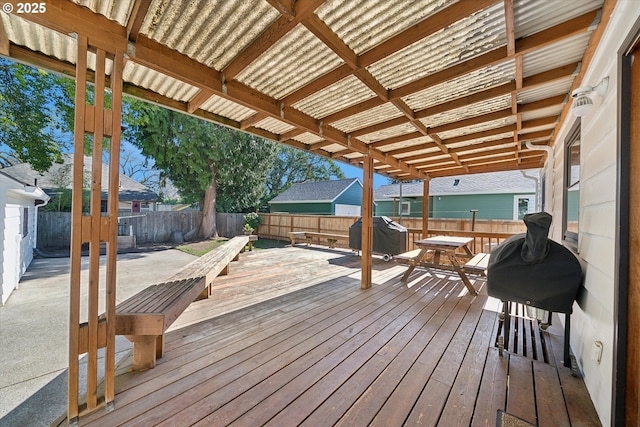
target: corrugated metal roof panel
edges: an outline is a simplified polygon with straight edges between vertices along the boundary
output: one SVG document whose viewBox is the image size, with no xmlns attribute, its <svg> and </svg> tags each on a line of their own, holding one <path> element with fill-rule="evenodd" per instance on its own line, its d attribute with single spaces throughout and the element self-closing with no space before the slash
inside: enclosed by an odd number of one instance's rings
<svg viewBox="0 0 640 427">
<path fill-rule="evenodd" d="M 364 142 L 368 143 L 407 134 L 415 132 L 416 128 L 410 123 L 406 123 L 399 125 L 395 126 L 379 131 L 358 137 L 358 139 Z"/>
<path fill-rule="evenodd" d="M 391 104 L 387 103 L 360 113 L 358 113 L 347 118 L 331 123 L 331 126 L 342 131 L 347 133 L 373 125 L 385 120 L 388 120 L 399 117 L 403 115 L 396 107 Z"/>
<path fill-rule="evenodd" d="M 504 14 L 501 2 L 496 4 L 459 21 L 454 24 L 399 51 L 372 65 L 368 69 L 375 78 L 386 88 L 394 89 L 423 77 L 429 75 L 453 65 L 459 63 L 506 44 Z"/>
<path fill-rule="evenodd" d="M 541 0 L 515 0 L 514 5 L 515 39 L 528 36 L 572 18 L 579 16 L 587 12 L 597 9 L 602 6 L 603 0 L 558 1 Z"/>
<path fill-rule="evenodd" d="M 339 144 L 333 144 L 323 147 L 323 151 L 324 150 L 328 152 L 333 153 L 344 150 L 346 148 L 345 147 Z"/>
<path fill-rule="evenodd" d="M 295 127 L 274 118 L 267 118 L 255 124 L 255 128 L 263 129 L 275 134 L 282 134 L 290 131 L 294 129 Z"/>
<path fill-rule="evenodd" d="M 515 116 L 511 116 L 502 119 L 480 123 L 481 124 L 474 125 L 456 129 L 449 131 L 439 133 L 440 138 L 446 140 L 446 139 L 469 134 L 472 133 L 485 131 L 494 129 L 506 126 L 515 124 L 516 120 Z"/>
<path fill-rule="evenodd" d="M 461 152 L 467 154 L 468 151 L 477 150 L 483 150 L 481 149 L 475 149 L 474 146 L 484 143 L 488 142 L 501 140 L 507 138 L 513 138 L 513 132 L 507 132 L 509 133 L 504 133 L 475 139 L 451 144 L 447 144 L 447 147 L 458 150 L 458 155 Z M 508 143 L 502 144 L 492 147 L 492 149 L 502 148 L 504 145 L 511 146 L 515 144 L 513 141 Z"/>
<path fill-rule="evenodd" d="M 267 50 L 240 73 L 235 79 L 274 98 L 280 99 L 318 77 L 336 68 L 343 63 L 341 58 L 302 25 L 299 25 Z"/>
<path fill-rule="evenodd" d="M 14 14 L 0 13 L 0 17 L 4 26 L 7 37 L 13 43 L 44 54 L 69 63 L 75 64 L 77 52 L 76 41 L 71 37 L 37 25 L 31 22 L 21 18 Z"/>
<path fill-rule="evenodd" d="M 459 0 L 407 0 L 392 2 L 385 0 L 327 0 L 315 13 L 358 55 L 369 50 L 394 35 L 406 29 L 443 8 Z"/>
<path fill-rule="evenodd" d="M 554 106 L 542 109 L 529 112 L 522 113 L 521 116 L 522 121 L 526 121 L 541 118 L 553 116 L 560 116 L 563 106 L 564 105 L 557 105 L 559 106 Z"/>
<path fill-rule="evenodd" d="M 265 1 L 192 0 L 153 0 L 141 28 L 141 33 L 194 59 L 217 70 L 222 70 L 277 18 L 281 15 Z"/>
<path fill-rule="evenodd" d="M 582 33 L 523 55 L 523 76 L 526 77 L 533 75 L 564 65 L 581 61 L 584 51 L 588 45 L 590 33 Z"/>
<path fill-rule="evenodd" d="M 135 85 L 151 90 L 164 96 L 179 101 L 186 102 L 190 100 L 193 96 L 199 92 L 199 88 L 193 86 L 147 68 L 128 60 L 124 68 L 123 75 L 123 80 L 133 83 Z"/>
<path fill-rule="evenodd" d="M 502 63 L 480 69 L 465 75 L 434 86 L 405 97 L 403 99 L 413 110 L 417 111 L 456 99 L 503 84 L 515 79 L 515 68 L 513 60 L 509 60 Z"/>
<path fill-rule="evenodd" d="M 496 111 L 502 110 L 507 108 L 511 108 L 511 95 L 505 95 L 482 102 L 473 104 L 428 117 L 420 120 L 426 127 L 432 127 L 462 120 L 466 118 L 472 117 Z"/>
<path fill-rule="evenodd" d="M 327 87 L 302 100 L 292 104 L 292 107 L 297 109 L 317 119 L 324 117 L 358 103 L 372 98 L 376 96 L 374 92 L 370 89 L 356 77 L 352 75 L 334 84 Z"/>
<path fill-rule="evenodd" d="M 449 154 L 447 154 L 441 153 L 443 154 L 427 158 L 429 162 L 435 162 L 439 163 L 446 162 L 453 162 L 453 160 Z M 411 160 L 406 162 L 409 164 L 412 164 L 424 162 L 424 160 Z"/>
<path fill-rule="evenodd" d="M 527 133 L 536 132 L 546 130 L 550 130 L 555 128 L 556 123 L 552 123 L 552 124 L 543 125 L 532 127 L 528 127 L 526 130 Z"/>
<path fill-rule="evenodd" d="M 118 22 L 121 26 L 126 26 L 134 4 L 134 1 L 130 0 L 70 0 L 78 4 L 88 8 L 97 13 L 101 14 L 111 20 Z"/>
<path fill-rule="evenodd" d="M 304 133 L 299 135 L 292 138 L 292 139 L 302 143 L 310 145 L 324 140 L 323 138 L 317 135 L 307 132 Z"/>
<path fill-rule="evenodd" d="M 74 38 L 35 24 L 25 20 L 13 14 L 2 13 L 0 16 L 9 40 L 13 43 L 69 63 L 75 64 L 77 60 L 77 44 Z M 96 55 L 92 52 L 88 52 L 87 59 L 87 68 L 91 70 L 96 70 Z M 113 61 L 107 58 L 105 69 L 107 75 L 111 74 L 113 66 Z"/>
<path fill-rule="evenodd" d="M 239 122 L 253 116 L 257 111 L 215 95 L 213 95 L 199 107 L 200 109 L 229 118 L 235 121 Z"/>
<path fill-rule="evenodd" d="M 421 148 L 422 152 L 437 151 L 441 150 L 434 144 L 430 137 L 425 136 L 425 137 L 404 141 L 392 144 L 386 145 L 380 148 L 380 151 L 384 152 L 388 152 L 400 149 L 403 149 L 411 147 L 416 147 L 416 149 L 427 146 L 430 148 Z M 406 157 L 405 153 L 395 155 L 399 158 Z"/>
<path fill-rule="evenodd" d="M 570 89 L 574 79 L 573 77 L 566 77 L 566 78 L 557 80 L 553 82 L 542 85 L 540 85 L 518 92 L 517 97 L 518 104 L 525 103 L 530 103 L 536 101 L 541 100 L 562 94 L 567 93 Z"/>
</svg>

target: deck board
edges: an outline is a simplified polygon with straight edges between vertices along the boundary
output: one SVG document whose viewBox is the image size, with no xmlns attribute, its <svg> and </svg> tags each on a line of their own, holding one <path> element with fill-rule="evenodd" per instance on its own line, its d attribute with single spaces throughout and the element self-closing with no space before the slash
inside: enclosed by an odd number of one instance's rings
<svg viewBox="0 0 640 427">
<path fill-rule="evenodd" d="M 374 264 L 372 289 L 360 290 L 359 257 L 347 251 L 288 248 L 281 252 L 266 250 L 242 254 L 231 274 L 215 280 L 212 298 L 195 303 L 175 322 L 181 325 L 166 334 L 165 353 L 155 368 L 144 372 L 127 372 L 117 377 L 115 411 L 98 411 L 82 417 L 81 425 L 173 426 L 342 425 L 459 425 L 494 426 L 498 408 L 542 426 L 571 424 L 599 425 L 582 380 L 572 377 L 569 369 L 555 363 L 561 355 L 561 336 L 529 329 L 518 317 L 520 341 L 517 352 L 500 357 L 494 345 L 500 324 L 495 306 L 483 288 L 478 296 L 469 295 L 461 281 L 445 272 L 417 270 L 406 285 L 399 281 L 406 267 L 380 261 Z M 532 347 L 525 358 L 521 348 L 545 338 L 550 343 L 551 363 L 531 359 Z M 552 420 L 547 415 L 560 412 L 565 414 Z M 484 279 L 477 279 L 476 287 L 482 288 Z"/>
</svg>

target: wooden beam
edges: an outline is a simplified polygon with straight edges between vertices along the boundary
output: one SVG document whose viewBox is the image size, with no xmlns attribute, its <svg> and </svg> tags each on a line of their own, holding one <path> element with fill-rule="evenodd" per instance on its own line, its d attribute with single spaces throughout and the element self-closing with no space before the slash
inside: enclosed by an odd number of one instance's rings
<svg viewBox="0 0 640 427">
<path fill-rule="evenodd" d="M 402 98 L 437 85 L 444 82 L 463 76 L 469 73 L 504 61 L 508 59 L 506 51 L 506 47 L 500 47 L 465 61 L 461 63 L 434 73 L 390 91 L 390 99 L 397 99 Z"/>
<path fill-rule="evenodd" d="M 399 142 L 403 142 L 418 138 L 422 138 L 425 136 L 422 132 L 417 131 L 384 139 L 372 143 L 369 145 L 375 148 L 378 148 L 394 144 Z"/>
<path fill-rule="evenodd" d="M 68 373 L 67 416 L 70 424 L 77 421 L 79 413 L 79 357 L 80 334 L 81 276 L 82 238 L 83 185 L 84 171 L 80 165 L 84 164 L 84 134 L 86 114 L 86 104 L 85 100 L 88 41 L 85 35 L 78 35 L 77 42 L 76 85 L 75 98 L 74 121 L 74 164 L 72 196 L 70 263 L 70 289 L 69 322 Z"/>
<path fill-rule="evenodd" d="M 342 59 L 352 70 L 358 69 L 358 58 L 355 52 L 341 39 L 316 15 L 314 13 L 301 23 L 320 40 Z"/>
<path fill-rule="evenodd" d="M 369 156 L 365 156 L 363 164 L 363 193 L 361 243 L 362 256 L 361 257 L 361 289 L 369 289 L 372 285 L 372 265 L 373 231 L 373 187 L 374 159 Z"/>
<path fill-rule="evenodd" d="M 345 63 L 337 68 L 315 79 L 306 85 L 300 88 L 283 98 L 282 101 L 285 105 L 289 106 L 321 90 L 335 82 L 337 82 L 352 74 L 353 69 Z M 384 102 L 380 99 L 378 99 L 379 105 Z"/>
<path fill-rule="evenodd" d="M 577 17 L 561 23 L 542 31 L 536 33 L 524 38 L 516 40 L 516 54 L 524 54 L 536 50 L 565 39 L 569 38 L 577 34 L 586 32 L 596 24 L 600 18 L 600 10 L 593 10 Z"/>
<path fill-rule="evenodd" d="M 491 129 L 482 131 L 475 132 L 454 137 L 443 140 L 443 144 L 449 145 L 472 140 L 484 138 L 491 136 L 517 131 L 517 126 L 514 124 Z"/>
<path fill-rule="evenodd" d="M 291 21 L 295 18 L 295 13 L 294 0 L 267 0 L 270 5 L 277 9 L 279 13 Z"/>
<path fill-rule="evenodd" d="M 428 228 L 429 206 L 429 194 L 430 178 L 426 178 L 428 179 L 423 180 L 423 189 L 422 212 L 422 238 L 424 239 L 428 237 Z"/>
<path fill-rule="evenodd" d="M 453 110 L 453 109 L 466 107 L 470 105 L 510 93 L 515 89 L 515 82 L 509 82 L 499 86 L 488 89 L 442 103 L 416 112 L 416 118 L 420 119 L 424 118 L 447 111 Z"/>
<path fill-rule="evenodd" d="M 240 122 L 240 128 L 241 130 L 245 130 L 253 126 L 268 117 L 265 113 L 261 113 L 259 112 Z"/>
<path fill-rule="evenodd" d="M 408 123 L 407 118 L 403 116 L 391 119 L 354 131 L 350 132 L 351 136 L 356 138 L 365 135 L 383 130 L 393 127 Z"/>
<path fill-rule="evenodd" d="M 245 68 L 256 59 L 264 52 L 276 43 L 304 19 L 313 13 L 317 7 L 321 5 L 325 0 L 300 0 L 295 3 L 294 19 L 290 19 L 291 14 L 279 18 L 273 23 L 250 45 L 228 65 L 222 72 L 225 76 L 225 80 L 232 80 Z"/>
<path fill-rule="evenodd" d="M 140 34 L 136 43 L 131 43 L 128 50 L 129 60 L 133 61 L 148 68 L 203 89 L 208 89 L 218 92 L 222 92 L 222 78 L 219 72 L 159 43 Z"/>
<path fill-rule="evenodd" d="M 483 9 L 497 2 L 495 0 L 461 0 L 456 3 L 430 16 L 406 29 L 400 33 L 371 49 L 360 56 L 359 61 L 361 67 L 366 67 L 414 43 L 431 35 L 468 16 L 473 13 Z"/>
<path fill-rule="evenodd" d="M 504 109 L 488 113 L 449 123 L 429 128 L 429 133 L 440 133 L 472 126 L 488 122 L 507 118 L 513 116 L 511 109 Z"/>
<path fill-rule="evenodd" d="M 77 33 L 87 36 L 89 41 L 89 45 L 109 52 L 122 51 L 126 50 L 127 38 L 126 28 L 108 19 L 102 15 L 93 12 L 88 8 L 79 6 L 67 0 L 47 0 L 46 5 L 46 13 L 21 14 L 22 18 L 62 33 L 67 34 Z"/>
<path fill-rule="evenodd" d="M 417 80 L 390 91 L 389 96 L 390 100 L 398 99 L 429 88 L 446 81 L 463 76 L 469 72 L 502 62 L 513 57 L 508 54 L 507 47 L 500 47 L 457 65 Z M 557 25 L 528 37 L 516 41 L 516 55 L 521 55 L 582 32 L 589 30 L 591 24 L 597 15 L 597 10 Z M 326 122 L 330 123 L 358 112 L 363 111 L 378 105 L 368 106 L 361 103 L 350 107 L 348 112 L 339 111 L 322 119 Z M 422 118 L 435 113 L 424 113 L 416 112 L 416 118 Z M 361 67 L 365 65 L 360 57 Z M 445 111 L 454 108 L 450 105 Z M 515 84 L 509 92 L 516 89 Z"/>
<path fill-rule="evenodd" d="M 604 0 L 603 5 L 599 12 L 600 20 L 596 28 L 591 35 L 588 46 L 582 58 L 580 70 L 574 80 L 569 93 L 581 85 L 584 74 L 588 68 L 592 58 L 595 53 L 596 48 L 600 45 L 600 41 L 612 14 L 617 0 Z M 569 111 L 571 103 L 567 102 L 563 108 L 558 125 L 556 127 L 556 131 L 554 134 L 554 138 L 551 142 L 552 147 Z"/>
<path fill-rule="evenodd" d="M 148 11 L 151 4 L 151 0 L 135 0 L 134 6 L 133 6 L 131 14 L 127 23 L 127 34 L 130 41 L 136 42 L 142 25 L 145 17 Z"/>
<path fill-rule="evenodd" d="M 113 403 L 115 399 L 115 356 L 116 346 L 115 342 L 117 271 L 117 239 L 118 231 L 119 185 L 119 175 L 121 126 L 113 126 L 109 147 L 110 153 L 108 195 L 108 204 L 109 230 L 107 243 L 106 282 L 106 292 L 105 299 L 107 326 L 107 347 L 105 357 L 105 401 L 108 409 L 113 409 Z M 122 96 L 124 61 L 124 51 L 118 51 L 115 55 L 111 77 L 110 87 L 112 96 L 111 123 L 120 123 L 122 114 Z"/>
<path fill-rule="evenodd" d="M 278 140 L 281 141 L 286 141 L 290 139 L 300 135 L 306 132 L 305 130 L 299 129 L 297 128 L 290 131 L 280 135 Z"/>
<path fill-rule="evenodd" d="M 209 99 L 215 94 L 212 90 L 208 89 L 202 89 L 188 101 L 187 112 L 192 113 L 201 107 L 203 103 L 204 103 Z"/>
</svg>

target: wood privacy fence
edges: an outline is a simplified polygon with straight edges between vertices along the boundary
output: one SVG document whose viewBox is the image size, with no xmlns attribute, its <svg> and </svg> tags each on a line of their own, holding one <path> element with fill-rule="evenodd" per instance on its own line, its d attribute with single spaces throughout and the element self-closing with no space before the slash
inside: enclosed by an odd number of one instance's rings
<svg viewBox="0 0 640 427">
<path fill-rule="evenodd" d="M 119 235 L 127 235 L 134 234 L 137 244 L 162 243 L 169 242 L 173 232 L 179 232 L 183 235 L 196 228 L 198 224 L 200 213 L 196 211 L 181 211 L 177 212 L 167 211 L 161 211 L 132 214 L 120 214 L 119 219 Z M 70 246 L 71 232 L 71 214 L 67 212 L 38 212 L 38 248 L 65 248 Z M 230 237 L 243 234 L 242 228 L 244 224 L 243 214 L 237 213 L 219 213 L 216 217 L 219 236 Z"/>
<path fill-rule="evenodd" d="M 523 221 L 490 220 L 476 220 L 472 231 L 471 219 L 431 219 L 429 221 L 429 235 L 451 235 L 474 237 L 473 252 L 489 252 L 493 246 L 501 242 L 512 235 L 527 232 Z M 257 232 L 260 237 L 288 241 L 289 239 L 288 233 L 294 231 L 311 231 L 315 232 L 348 235 L 349 229 L 359 218 L 350 216 L 299 215 L 293 214 L 268 213 L 270 214 L 261 214 L 262 222 Z M 392 219 L 408 229 L 408 250 L 413 249 L 413 241 L 422 238 L 422 218 L 403 218 L 393 217 Z M 349 243 L 338 241 L 336 246 L 347 248 Z"/>
<path fill-rule="evenodd" d="M 184 235 L 197 226 L 200 213 L 196 211 L 165 211 L 134 214 L 120 214 L 119 219 L 119 235 L 134 234 L 137 244 L 162 243 L 169 242 L 173 232 L 180 232 Z M 292 231 L 312 231 L 326 233 L 348 235 L 350 227 L 357 221 L 359 217 L 345 216 L 304 215 L 272 213 L 260 214 L 262 221 L 257 233 L 260 237 L 285 241 L 289 241 L 288 233 Z M 471 221 L 466 219 L 429 219 L 429 235 L 462 235 L 474 237 L 474 253 L 490 250 L 491 246 L 502 241 L 508 236 L 526 231 L 523 221 L 487 220 L 476 220 L 473 233 L 471 231 Z M 63 212 L 38 212 L 38 248 L 60 248 L 69 247 L 71 232 L 71 214 Z M 219 236 L 230 237 L 243 234 L 244 213 L 218 213 L 216 217 Z M 408 229 L 408 249 L 413 249 L 413 241 L 422 238 L 421 232 L 422 222 L 420 218 L 395 218 L 391 218 Z M 347 248 L 349 243 L 338 241 L 337 246 Z"/>
</svg>

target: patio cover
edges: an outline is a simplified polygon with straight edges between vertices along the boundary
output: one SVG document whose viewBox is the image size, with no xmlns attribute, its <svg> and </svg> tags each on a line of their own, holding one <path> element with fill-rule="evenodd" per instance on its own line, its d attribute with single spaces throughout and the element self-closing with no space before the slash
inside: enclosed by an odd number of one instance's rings
<svg viewBox="0 0 640 427">
<path fill-rule="evenodd" d="M 615 0 L 548 1 L 544 0 L 296 0 L 49 0 L 37 3 L 5 2 L 0 13 L 0 55 L 76 78 L 75 164 L 82 163 L 85 134 L 93 136 L 93 153 L 101 153 L 103 139 L 110 138 L 110 189 L 116 189 L 120 135 L 121 95 L 131 96 L 363 168 L 362 288 L 371 286 L 373 172 L 400 180 L 423 179 L 424 200 L 428 200 L 428 181 L 433 177 L 514 169 L 541 168 L 571 105 L 570 92 L 582 84 L 582 76 L 615 6 Z M 94 154 L 91 215 L 82 215 L 81 192 L 74 192 L 71 267 L 68 418 L 74 425 L 82 408 L 78 406 L 79 354 L 88 353 L 86 411 L 98 408 L 97 378 L 98 349 L 106 347 L 104 400 L 108 408 L 114 407 L 114 382 L 117 191 L 110 191 L 108 216 L 100 215 L 101 156 Z M 90 242 L 88 322 L 80 324 L 81 244 Z M 106 294 L 99 296 L 99 246 L 108 241 Z M 88 104 L 84 96 L 87 84 L 96 85 L 95 103 Z M 105 107 L 104 98 L 106 90 L 112 91 L 112 108 Z M 82 174 L 74 174 L 74 189 L 82 187 Z M 106 299 L 106 313 L 98 313 L 100 297 Z"/>
</svg>

